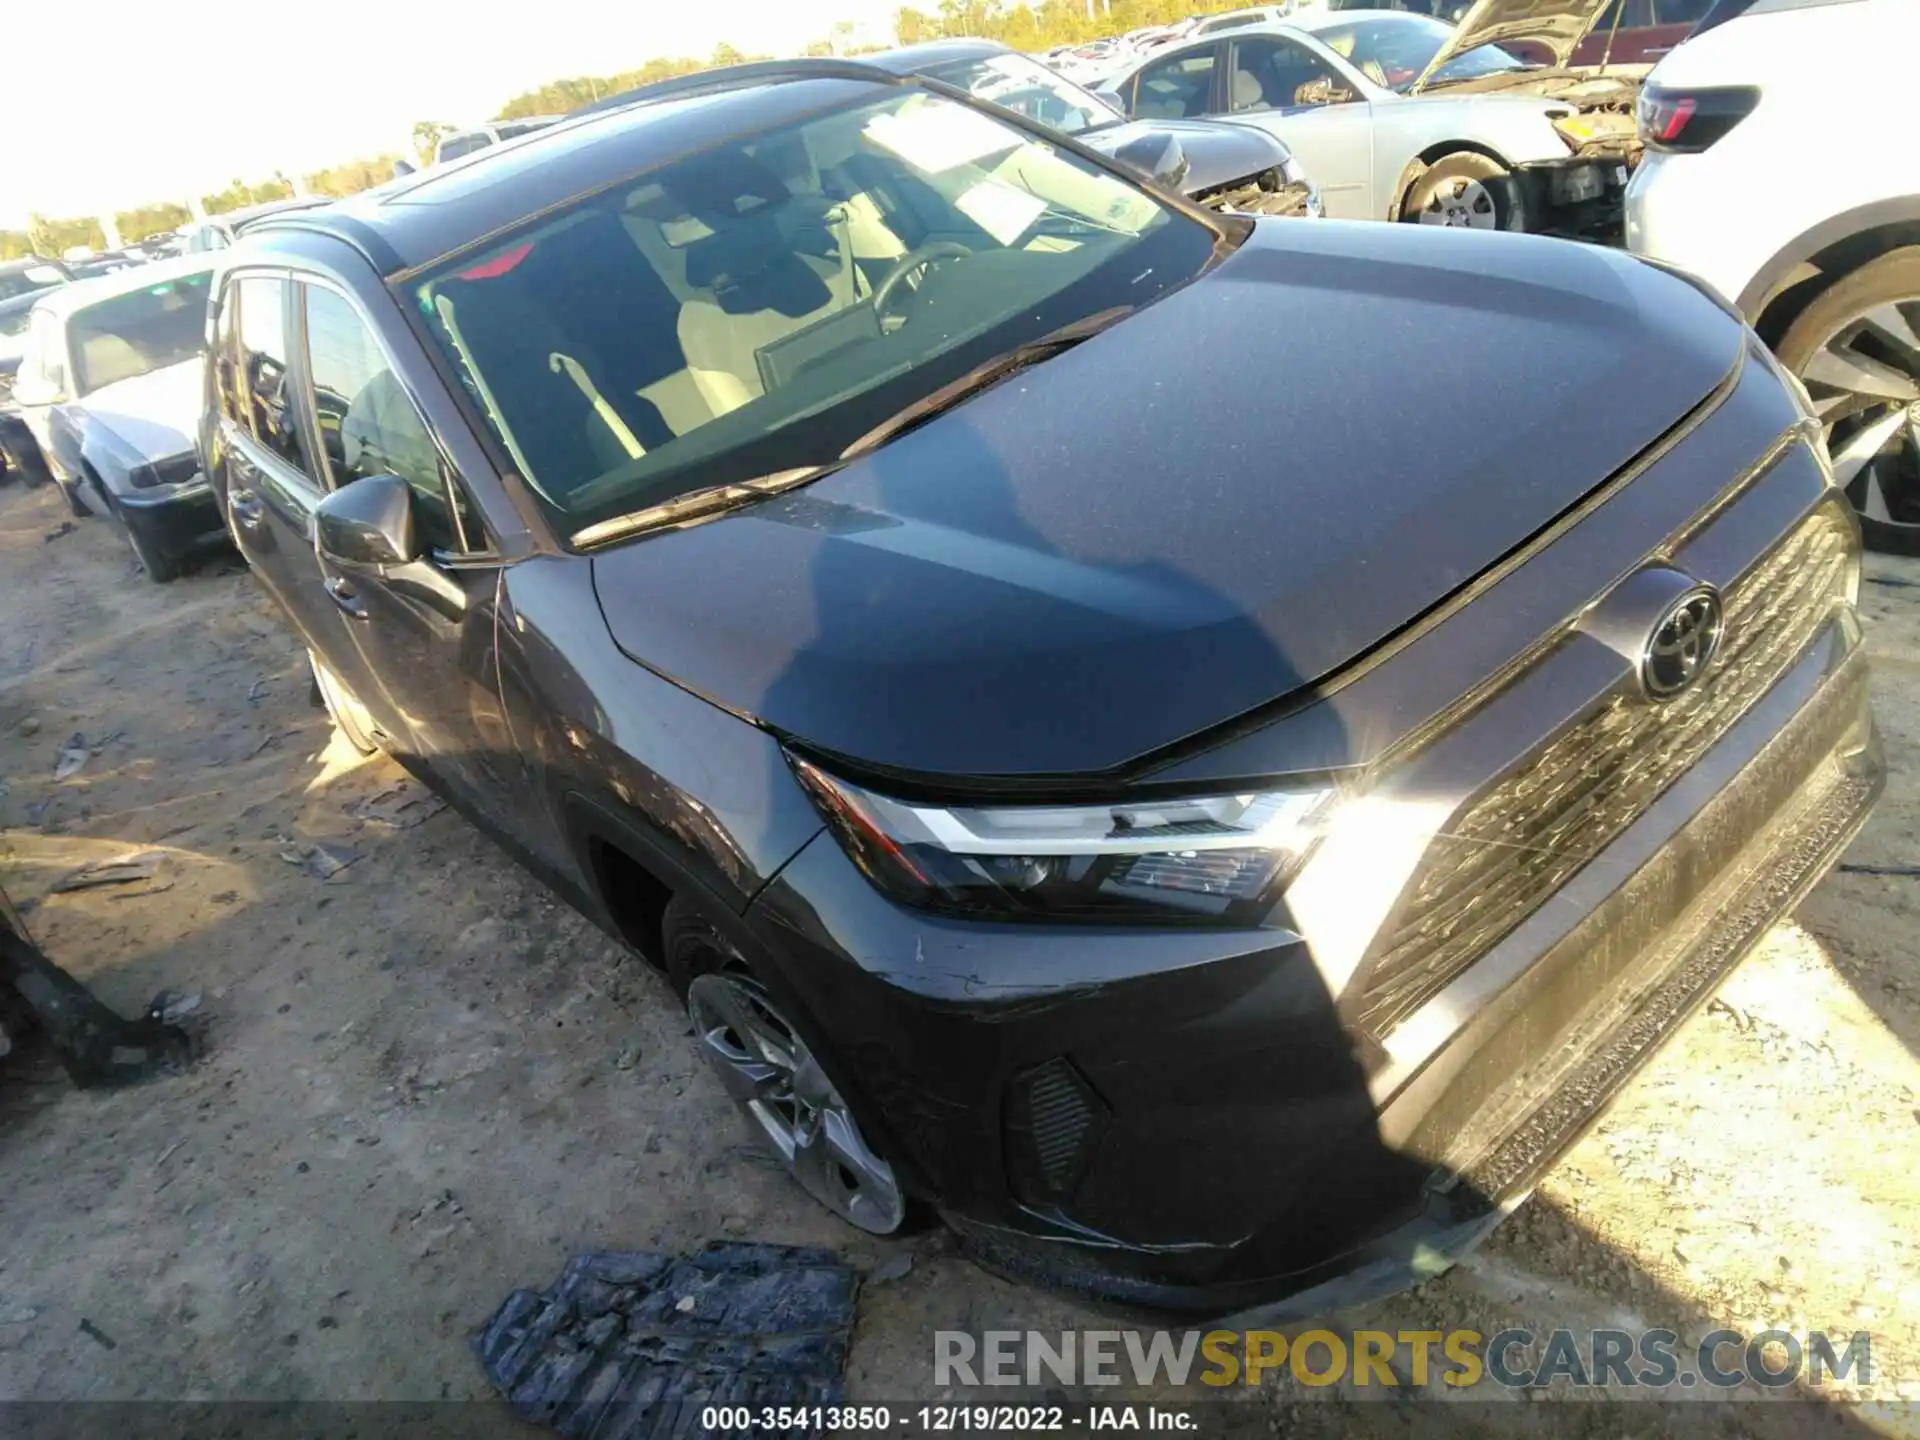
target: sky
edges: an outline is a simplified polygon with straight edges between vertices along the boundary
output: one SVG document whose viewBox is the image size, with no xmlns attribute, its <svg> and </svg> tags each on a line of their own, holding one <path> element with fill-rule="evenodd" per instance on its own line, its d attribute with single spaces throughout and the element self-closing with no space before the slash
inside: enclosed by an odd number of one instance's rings
<svg viewBox="0 0 1920 1440">
<path fill-rule="evenodd" d="M 555 78 L 630 70 L 657 56 L 707 56 L 722 40 L 747 53 L 794 54 L 844 19 L 887 37 L 898 0 L 352 0 L 267 5 L 258 0 L 93 0 L 76 10 L 84 24 L 24 65 L 8 66 L 4 90 L 7 124 L 0 128 L 0 229 L 23 228 L 30 210 L 65 218 L 220 189 L 236 176 L 255 181 L 408 148 L 416 120 L 469 123 L 489 118 L 511 97 Z"/>
</svg>

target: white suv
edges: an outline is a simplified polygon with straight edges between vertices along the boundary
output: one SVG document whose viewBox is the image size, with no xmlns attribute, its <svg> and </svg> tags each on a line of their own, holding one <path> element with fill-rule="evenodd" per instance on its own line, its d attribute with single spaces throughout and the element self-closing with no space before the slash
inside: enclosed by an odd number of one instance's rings
<svg viewBox="0 0 1920 1440">
<path fill-rule="evenodd" d="M 1722 0 L 1698 32 L 1657 65 L 1642 92 L 1638 121 L 1647 149 L 1626 194 L 1626 236 L 1633 252 L 1692 271 L 1734 302 L 1810 392 L 1827 430 L 1836 472 L 1860 513 L 1868 542 L 1879 548 L 1920 555 L 1920 148 L 1912 144 L 1913 95 L 1891 78 L 1920 48 L 1920 0 Z"/>
</svg>

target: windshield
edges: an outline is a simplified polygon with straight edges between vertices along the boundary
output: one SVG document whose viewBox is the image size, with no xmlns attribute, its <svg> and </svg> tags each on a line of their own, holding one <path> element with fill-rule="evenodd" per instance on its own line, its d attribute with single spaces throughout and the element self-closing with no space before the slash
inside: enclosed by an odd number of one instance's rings
<svg viewBox="0 0 1920 1440">
<path fill-rule="evenodd" d="M 189 360 L 202 352 L 211 274 L 201 273 L 170 280 L 102 301 L 75 312 L 68 323 L 68 335 L 76 396 L 83 396 L 102 387 Z"/>
<path fill-rule="evenodd" d="M 65 278 L 59 271 L 48 265 L 28 265 L 17 269 L 0 271 L 0 301 L 12 299 L 64 283 Z"/>
<path fill-rule="evenodd" d="M 1088 91 L 1025 55 L 1007 54 L 944 65 L 925 72 L 939 80 L 1068 135 L 1078 135 L 1093 128 L 1114 123 L 1122 118 Z"/>
<path fill-rule="evenodd" d="M 1212 257 L 1219 236 L 1111 171 L 1062 152 L 981 110 L 916 88 L 694 154 L 540 219 L 513 236 L 450 261 L 413 288 L 419 312 L 515 466 L 566 535 L 696 490 L 832 460 L 856 438 L 990 357 L 1097 312 L 1140 305 L 1200 272 Z"/>
<path fill-rule="evenodd" d="M 1441 48 L 1451 40 L 1456 28 L 1443 21 L 1422 15 L 1398 14 L 1324 25 L 1311 30 L 1317 39 L 1376 83 L 1405 94 L 1419 78 Z M 1448 61 L 1430 80 L 1429 84 L 1472 79 L 1526 68 L 1521 60 L 1499 47 L 1486 43 Z"/>
</svg>

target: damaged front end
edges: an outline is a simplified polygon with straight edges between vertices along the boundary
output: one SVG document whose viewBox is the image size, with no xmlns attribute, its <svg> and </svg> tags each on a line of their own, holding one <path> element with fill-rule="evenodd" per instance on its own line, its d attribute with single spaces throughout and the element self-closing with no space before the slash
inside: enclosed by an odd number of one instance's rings
<svg viewBox="0 0 1920 1440">
<path fill-rule="evenodd" d="M 1543 5 L 1541 0 L 1481 0 L 1460 20 L 1452 41 L 1437 52 L 1411 93 L 1449 96 L 1479 94 L 1535 97 L 1566 107 L 1552 119 L 1555 131 L 1568 146 L 1568 156 L 1519 164 L 1515 171 L 1522 204 L 1533 219 L 1530 229 L 1577 238 L 1618 240 L 1621 229 L 1625 188 L 1642 154 L 1634 116 L 1649 65 L 1573 64 L 1574 49 L 1587 37 L 1605 9 L 1605 0 L 1570 0 Z M 1526 53 L 1548 55 L 1550 64 L 1455 80 L 1444 78 L 1449 62 L 1482 45 L 1522 45 Z"/>
<path fill-rule="evenodd" d="M 1317 218 L 1323 214 L 1318 188 L 1292 163 L 1285 167 L 1278 166 L 1192 194 L 1190 198 L 1209 209 L 1231 214 Z"/>
</svg>

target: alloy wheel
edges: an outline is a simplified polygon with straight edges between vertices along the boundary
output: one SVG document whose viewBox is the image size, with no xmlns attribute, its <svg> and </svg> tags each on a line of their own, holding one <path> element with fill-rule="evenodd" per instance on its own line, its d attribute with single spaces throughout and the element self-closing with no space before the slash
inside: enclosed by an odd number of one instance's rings
<svg viewBox="0 0 1920 1440">
<path fill-rule="evenodd" d="M 735 1102 L 778 1151 L 801 1188 L 853 1225 L 876 1234 L 891 1234 L 905 1219 L 905 1198 L 890 1166 L 868 1145 L 847 1104 L 793 1026 L 774 1005 L 763 987 L 746 976 L 729 973 L 700 975 L 688 986 L 688 1007 L 703 1053 Z"/>
<path fill-rule="evenodd" d="M 1439 183 L 1418 215 L 1419 223 L 1457 228 L 1497 229 L 1499 224 L 1497 207 L 1491 191 L 1479 181 L 1468 177 L 1456 177 Z"/>
<path fill-rule="evenodd" d="M 1804 366 L 1801 377 L 1824 429 L 1836 479 L 1862 518 L 1920 541 L 1920 298 L 1882 302 L 1843 322 L 1819 344 Z"/>
</svg>

